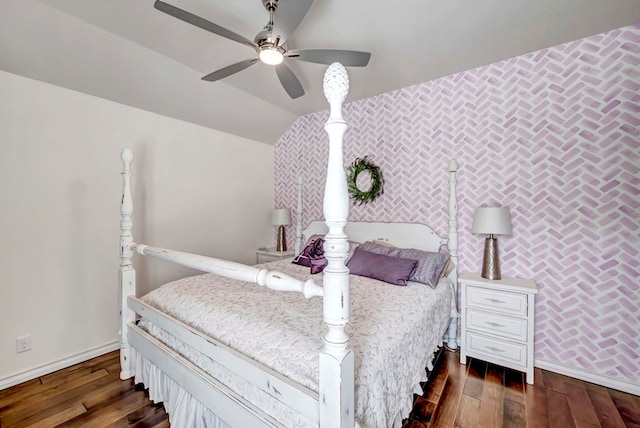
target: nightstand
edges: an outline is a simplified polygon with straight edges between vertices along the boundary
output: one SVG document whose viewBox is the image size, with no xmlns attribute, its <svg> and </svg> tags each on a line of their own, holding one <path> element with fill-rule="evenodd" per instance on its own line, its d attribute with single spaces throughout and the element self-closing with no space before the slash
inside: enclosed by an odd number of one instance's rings
<svg viewBox="0 0 640 428">
<path fill-rule="evenodd" d="M 460 363 L 465 365 L 467 356 L 476 358 L 521 371 L 526 373 L 526 381 L 530 384 L 534 384 L 534 317 L 535 295 L 539 292 L 534 279 L 504 278 L 500 280 L 489 280 L 481 277 L 479 273 L 464 272 L 459 278 L 461 298 L 461 338 Z"/>
<path fill-rule="evenodd" d="M 278 252 L 275 248 L 261 248 L 256 251 L 257 264 L 259 264 L 267 262 L 279 260 L 293 257 L 294 253 L 293 251 L 284 251 Z"/>
</svg>

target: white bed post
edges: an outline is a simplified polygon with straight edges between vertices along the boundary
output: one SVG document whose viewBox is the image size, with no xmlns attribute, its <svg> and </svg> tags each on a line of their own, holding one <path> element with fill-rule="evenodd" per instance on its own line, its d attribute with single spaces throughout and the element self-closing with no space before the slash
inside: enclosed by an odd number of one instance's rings
<svg viewBox="0 0 640 428">
<path fill-rule="evenodd" d="M 325 237 L 324 254 L 328 262 L 323 274 L 324 302 L 323 314 L 327 330 L 324 340 L 324 348 L 319 358 L 319 418 L 321 427 L 334 428 L 354 427 L 354 354 L 349 348 L 349 337 L 344 328 L 349 320 L 349 271 L 345 264 L 349 248 L 347 237 L 344 231 L 347 222 L 349 210 L 349 200 L 343 158 L 343 138 L 347 125 L 342 116 L 342 105 L 348 93 L 349 82 L 346 70 L 340 63 L 333 63 L 325 73 L 323 85 L 325 95 L 330 105 L 330 116 L 324 127 L 329 137 L 330 146 L 323 206 L 325 221 L 329 230 Z"/>
<path fill-rule="evenodd" d="M 120 361 L 121 367 L 120 378 L 124 380 L 134 376 L 131 366 L 131 349 L 128 339 L 128 332 L 127 325 L 135 320 L 135 314 L 127 305 L 127 296 L 136 294 L 135 285 L 135 271 L 132 265 L 132 260 L 133 252 L 131 248 L 133 241 L 132 229 L 133 227 L 132 217 L 133 211 L 133 202 L 131 190 L 131 165 L 133 158 L 133 154 L 130 149 L 126 148 L 121 151 L 121 159 L 124 166 L 121 174 L 123 178 L 123 186 L 120 213 L 121 211 L 120 234 L 120 254 L 121 260 L 119 273 L 120 287 L 120 343 Z"/>
<path fill-rule="evenodd" d="M 296 232 L 295 255 L 298 255 L 302 249 L 303 244 L 302 239 L 302 230 L 303 226 L 302 221 L 302 212 L 303 208 L 302 199 L 302 177 L 298 175 L 297 186 L 297 207 L 296 228 Z"/>
<path fill-rule="evenodd" d="M 452 260 L 455 264 L 455 269 L 448 275 L 453 284 L 454 294 L 454 305 L 451 314 L 451 320 L 448 331 L 448 335 L 447 346 L 451 349 L 458 349 L 457 332 L 459 315 L 457 309 L 457 293 L 458 287 L 457 283 L 458 261 L 458 242 L 457 219 L 458 208 L 457 203 L 457 199 L 456 182 L 457 184 L 456 174 L 458 167 L 456 160 L 452 159 L 449 163 L 449 182 L 450 186 L 449 199 L 448 246 Z"/>
</svg>

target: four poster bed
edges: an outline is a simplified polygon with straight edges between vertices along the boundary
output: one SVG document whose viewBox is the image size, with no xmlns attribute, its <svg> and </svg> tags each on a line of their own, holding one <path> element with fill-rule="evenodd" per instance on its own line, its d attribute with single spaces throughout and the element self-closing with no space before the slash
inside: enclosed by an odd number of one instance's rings
<svg viewBox="0 0 640 428">
<path fill-rule="evenodd" d="M 302 231 L 301 197 L 299 192 L 296 254 L 315 236 L 323 236 L 326 265 L 322 274 L 312 275 L 307 267 L 284 260 L 252 266 L 135 243 L 132 235 L 131 150 L 123 150 L 123 194 L 121 202 L 121 378 L 144 383 L 152 400 L 163 402 L 174 426 L 231 427 L 398 427 L 411 410 L 414 391 L 419 393 L 434 353 L 446 337 L 448 347 L 457 348 L 457 313 L 455 308 L 457 276 L 455 268 L 430 286 L 410 280 L 400 286 L 348 273 L 367 251 L 352 250 L 353 242 L 383 241 L 389 252 L 412 248 L 414 272 L 418 270 L 420 253 L 440 254 L 444 243 L 448 245 L 447 258 L 457 265 L 457 242 L 456 161 L 449 163 L 449 228 L 447 237 L 440 237 L 426 225 L 404 223 L 347 223 L 349 203 L 342 152 L 342 138 L 347 126 L 342 117 L 342 106 L 348 91 L 348 77 L 343 66 L 336 63 L 327 68 L 323 88 L 332 110 L 325 126 L 330 146 L 324 201 L 325 222 L 313 221 Z M 135 272 L 131 263 L 134 252 L 192 267 L 209 273 L 168 283 L 140 298 L 136 297 Z M 387 250 L 382 249 L 375 262 L 409 260 L 382 254 Z M 281 293 L 277 291 L 296 291 L 300 293 Z"/>
</svg>

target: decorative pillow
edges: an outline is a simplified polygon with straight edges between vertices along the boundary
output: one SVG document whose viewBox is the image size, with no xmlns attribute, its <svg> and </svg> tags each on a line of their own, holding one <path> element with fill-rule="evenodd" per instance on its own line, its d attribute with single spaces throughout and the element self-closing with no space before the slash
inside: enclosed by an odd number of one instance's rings
<svg viewBox="0 0 640 428">
<path fill-rule="evenodd" d="M 400 257 L 400 248 L 395 247 L 388 244 L 383 245 L 378 243 L 378 241 L 367 241 L 362 244 L 358 247 L 363 250 L 374 253 L 379 254 L 396 257 Z"/>
<path fill-rule="evenodd" d="M 324 237 L 321 235 L 312 235 L 308 241 L 306 247 L 293 259 L 292 263 L 308 267 L 310 267 L 311 274 L 321 273 L 328 263 L 328 262 L 324 256 Z M 360 244 L 355 241 L 349 241 L 349 248 L 345 264 L 350 260 L 355 250 Z"/>
<path fill-rule="evenodd" d="M 422 283 L 434 288 L 437 286 L 440 277 L 451 256 L 446 248 L 442 246 L 440 251 L 436 253 L 413 249 L 400 249 L 399 257 L 416 259 L 418 262 L 416 267 L 409 279 L 411 281 Z"/>
<path fill-rule="evenodd" d="M 417 263 L 417 260 L 395 257 L 362 250 L 361 246 L 356 248 L 354 253 L 347 265 L 351 274 L 358 275 L 380 280 L 386 282 L 397 285 L 405 285 Z"/>
<path fill-rule="evenodd" d="M 322 272 L 327 263 L 327 262 L 324 256 L 324 237 L 318 237 L 314 239 L 310 239 L 308 243 L 302 251 L 293 259 L 292 263 L 303 266 L 310 267 L 311 274 Z"/>
</svg>

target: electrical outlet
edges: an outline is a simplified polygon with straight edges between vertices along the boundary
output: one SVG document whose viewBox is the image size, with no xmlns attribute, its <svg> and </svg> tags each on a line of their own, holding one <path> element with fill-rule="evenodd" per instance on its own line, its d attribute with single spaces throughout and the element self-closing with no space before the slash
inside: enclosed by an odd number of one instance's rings
<svg viewBox="0 0 640 428">
<path fill-rule="evenodd" d="M 19 337 L 16 339 L 16 343 L 17 353 L 20 353 L 28 351 L 32 349 L 32 344 L 31 337 L 32 336 L 29 335 L 25 336 Z"/>
</svg>

